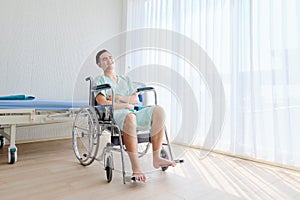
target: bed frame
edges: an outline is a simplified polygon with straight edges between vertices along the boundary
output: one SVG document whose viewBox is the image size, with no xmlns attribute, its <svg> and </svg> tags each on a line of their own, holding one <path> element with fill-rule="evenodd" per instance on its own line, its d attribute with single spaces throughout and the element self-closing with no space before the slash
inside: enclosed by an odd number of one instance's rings
<svg viewBox="0 0 300 200">
<path fill-rule="evenodd" d="M 17 127 L 33 125 L 40 125 L 58 123 L 64 123 L 73 121 L 77 111 L 84 105 L 88 105 L 88 102 L 76 102 L 76 104 L 72 101 L 51 101 L 41 100 L 19 101 L 14 100 L 10 101 L 0 101 L 0 148 L 4 147 L 5 143 L 5 138 L 9 140 L 8 155 L 8 163 L 11 164 L 15 163 L 17 160 L 17 152 L 16 141 Z"/>
</svg>

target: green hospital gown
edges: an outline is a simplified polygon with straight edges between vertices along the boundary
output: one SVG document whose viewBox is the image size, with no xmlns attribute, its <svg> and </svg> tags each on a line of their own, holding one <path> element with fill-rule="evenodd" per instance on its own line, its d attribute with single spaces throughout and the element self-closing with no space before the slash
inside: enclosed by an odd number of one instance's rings
<svg viewBox="0 0 300 200">
<path fill-rule="evenodd" d="M 153 110 L 156 106 L 149 106 L 137 111 L 132 111 L 128 109 L 118 109 L 114 110 L 114 119 L 121 130 L 123 130 L 124 122 L 126 117 L 129 113 L 133 113 L 137 116 L 136 117 L 137 130 L 147 130 L 151 129 L 151 122 Z M 116 76 L 118 77 L 118 83 L 115 82 L 110 78 L 104 75 L 101 75 L 96 83 L 97 85 L 104 84 L 110 84 L 111 86 L 114 90 L 115 96 L 131 96 L 136 90 L 137 89 L 133 87 L 131 80 L 126 76 L 120 75 Z M 108 94 L 112 94 L 110 90 L 100 90 L 102 91 L 98 91 L 94 94 L 97 96 L 100 92 L 103 95 L 107 98 L 108 98 Z"/>
</svg>

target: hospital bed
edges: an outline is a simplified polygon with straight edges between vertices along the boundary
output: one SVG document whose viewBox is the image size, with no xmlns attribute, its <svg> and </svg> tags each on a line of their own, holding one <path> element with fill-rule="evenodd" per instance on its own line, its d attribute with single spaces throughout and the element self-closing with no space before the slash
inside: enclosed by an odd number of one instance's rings
<svg viewBox="0 0 300 200">
<path fill-rule="evenodd" d="M 16 140 L 17 128 L 22 126 L 41 125 L 49 124 L 54 123 L 64 123 L 73 121 L 76 113 L 80 109 L 77 109 L 89 103 L 85 101 L 78 101 L 74 102 L 70 100 L 39 100 L 32 98 L 25 98 L 27 97 L 18 99 L 1 98 L 5 100 L 0 100 L 0 148 L 4 147 L 5 143 L 5 138 L 9 140 L 8 155 L 8 163 L 11 164 L 15 163 L 17 160 L 17 153 Z"/>
</svg>

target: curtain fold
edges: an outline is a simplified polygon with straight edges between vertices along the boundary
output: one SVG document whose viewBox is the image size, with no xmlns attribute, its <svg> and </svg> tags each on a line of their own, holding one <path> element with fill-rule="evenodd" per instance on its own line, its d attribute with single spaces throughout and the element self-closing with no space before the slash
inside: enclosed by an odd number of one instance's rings
<svg viewBox="0 0 300 200">
<path fill-rule="evenodd" d="M 144 30 L 135 39 L 127 38 L 126 45 L 128 51 L 126 55 L 126 72 L 134 78 L 143 80 L 157 88 L 159 96 L 164 96 L 159 102 L 165 108 L 167 115 L 167 125 L 173 142 L 193 146 L 217 150 L 240 156 L 244 156 L 299 168 L 300 164 L 300 67 L 300 2 L 296 0 L 247 0 L 243 1 L 231 0 L 188 0 L 184 1 L 168 0 L 159 1 L 155 0 L 127 0 L 127 31 Z M 151 46 L 131 49 L 137 43 L 137 39 L 147 41 Z M 224 91 L 225 98 L 224 105 L 225 115 L 222 119 L 222 97 L 217 95 Z M 147 34 L 149 29 L 166 31 L 153 31 L 154 34 Z M 218 85 L 218 77 L 222 78 L 222 86 Z M 222 129 L 215 128 L 222 122 Z M 212 73 L 211 68 L 215 68 L 217 74 Z M 215 87 L 208 84 L 215 83 Z"/>
</svg>

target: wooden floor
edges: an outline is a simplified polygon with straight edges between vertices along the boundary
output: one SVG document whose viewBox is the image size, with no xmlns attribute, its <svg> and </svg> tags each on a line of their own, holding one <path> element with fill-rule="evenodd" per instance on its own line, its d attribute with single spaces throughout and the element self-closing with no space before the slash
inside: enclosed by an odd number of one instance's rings
<svg viewBox="0 0 300 200">
<path fill-rule="evenodd" d="M 165 172 L 160 171 L 148 166 L 147 156 L 140 161 L 145 163 L 143 166 L 150 180 L 146 183 L 131 183 L 123 184 L 118 162 L 120 157 L 118 153 L 114 153 L 114 160 L 116 164 L 112 182 L 108 184 L 106 180 L 102 162 L 96 161 L 88 167 L 81 166 L 77 161 L 73 153 L 70 139 L 61 140 L 23 144 L 18 145 L 18 162 L 12 165 L 7 164 L 7 147 L 0 149 L 0 199 L 6 200 L 15 199 L 32 199 L 47 200 L 62 199 L 66 200 L 111 199 L 153 199 L 157 200 L 162 199 L 223 199 L 221 200 L 230 199 L 281 199 L 285 200 L 292 199 L 300 199 L 300 173 L 284 169 L 247 161 L 239 159 L 211 153 L 204 159 L 199 159 L 199 150 L 185 148 L 177 146 L 172 146 L 176 155 L 184 159 L 185 163 L 169 169 Z"/>
</svg>

